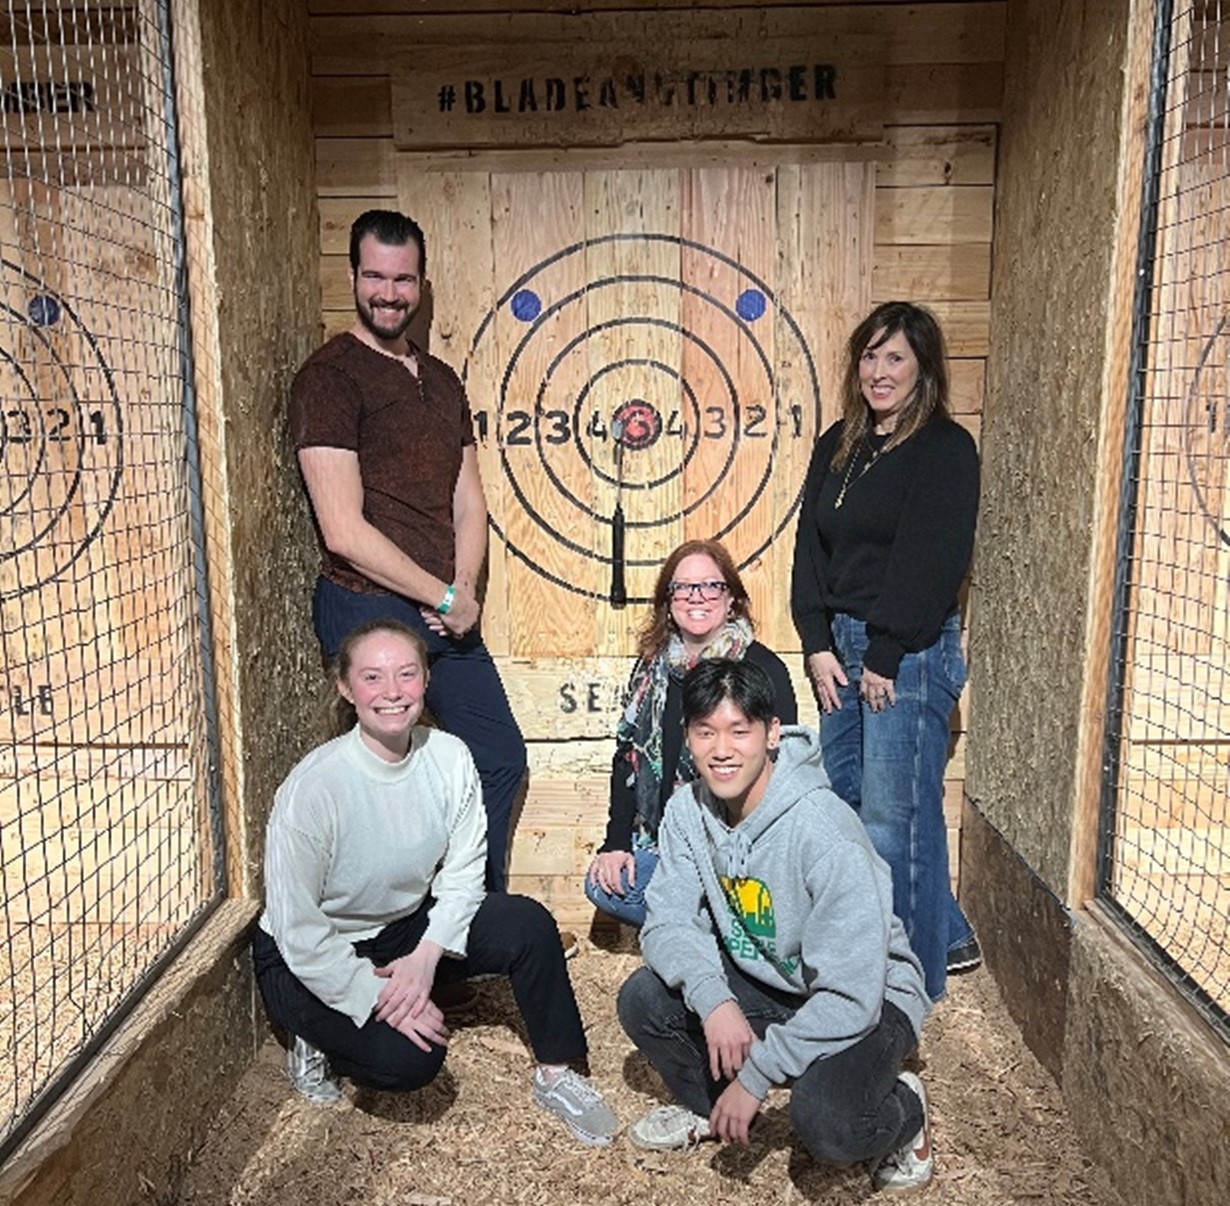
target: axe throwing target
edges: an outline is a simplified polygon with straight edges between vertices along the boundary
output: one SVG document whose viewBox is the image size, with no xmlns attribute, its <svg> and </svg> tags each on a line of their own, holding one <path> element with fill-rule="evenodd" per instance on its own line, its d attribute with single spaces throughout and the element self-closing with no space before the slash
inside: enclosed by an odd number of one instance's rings
<svg viewBox="0 0 1230 1206">
<path fill-rule="evenodd" d="M 820 392 L 813 356 L 798 325 L 764 281 L 724 253 L 675 234 L 609 234 L 566 247 L 538 263 L 513 282 L 479 324 L 463 376 L 470 377 L 475 358 L 496 356 L 498 388 L 493 411 L 475 409 L 479 441 L 495 440 L 506 489 L 495 493 L 489 521 L 510 552 L 541 576 L 572 593 L 602 599 L 609 579 L 612 516 L 616 477 L 613 430 L 622 445 L 628 569 L 657 567 L 662 557 L 646 538 L 653 528 L 679 523 L 725 542 L 741 569 L 752 563 L 788 527 L 799 505 L 798 493 L 785 500 L 772 487 L 783 441 L 802 441 L 809 451 L 820 424 Z M 606 275 L 585 272 L 587 254 L 607 243 L 618 244 L 619 270 Z M 690 270 L 672 276 L 661 272 L 663 244 Z M 779 365 L 790 365 L 792 388 L 786 396 L 777 380 Z M 512 506 L 531 520 L 510 535 Z M 644 272 L 635 262 L 644 250 Z M 648 600 L 630 593 L 629 603 Z"/>
</svg>

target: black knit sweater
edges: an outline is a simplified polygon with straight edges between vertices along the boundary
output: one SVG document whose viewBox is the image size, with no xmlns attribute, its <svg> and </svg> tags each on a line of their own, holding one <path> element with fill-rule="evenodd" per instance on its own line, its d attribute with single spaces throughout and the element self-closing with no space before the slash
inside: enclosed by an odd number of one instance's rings
<svg viewBox="0 0 1230 1206">
<path fill-rule="evenodd" d="M 844 612 L 867 622 L 868 643 L 863 665 L 884 677 L 895 678 L 903 654 L 923 650 L 937 639 L 946 617 L 956 608 L 958 592 L 971 560 L 979 494 L 979 462 L 973 438 L 954 421 L 940 415 L 896 447 L 875 457 L 889 437 L 869 437 L 838 472 L 830 467 L 844 423 L 835 423 L 817 441 L 807 476 L 796 539 L 791 598 L 793 617 L 806 654 L 832 649 L 831 616 Z"/>
</svg>

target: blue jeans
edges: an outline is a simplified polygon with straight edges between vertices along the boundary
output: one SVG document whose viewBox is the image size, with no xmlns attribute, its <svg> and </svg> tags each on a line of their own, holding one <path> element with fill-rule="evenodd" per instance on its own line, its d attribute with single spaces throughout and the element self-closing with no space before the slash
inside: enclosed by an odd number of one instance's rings
<svg viewBox="0 0 1230 1206">
<path fill-rule="evenodd" d="M 891 869 L 895 910 L 923 967 L 928 995 L 936 1001 L 946 992 L 947 952 L 972 936 L 973 930 L 953 896 L 950 883 L 946 826 L 943 813 L 943 781 L 950 739 L 949 719 L 965 683 L 966 668 L 960 642 L 959 615 L 949 616 L 936 643 L 921 651 L 904 655 L 895 682 L 896 705 L 876 714 L 858 698 L 867 641 L 865 622 L 840 612 L 832 618 L 834 650 L 848 677 L 848 686 L 838 689 L 842 707 L 821 716 L 821 739 L 824 762 L 835 792 L 858 812 L 875 848 Z"/>
<path fill-rule="evenodd" d="M 630 887 L 626 871 L 621 872 L 621 882 L 625 894 L 608 893 L 586 876 L 584 884 L 585 895 L 596 908 L 625 924 L 639 928 L 643 926 L 646 917 L 645 892 L 659 860 L 657 849 L 645 847 L 633 851 L 635 875 L 635 884 Z"/>
<path fill-rule="evenodd" d="M 886 1001 L 875 1029 L 837 1054 L 815 1060 L 792 1084 L 789 1116 L 793 1129 L 814 1157 L 841 1165 L 876 1159 L 895 1151 L 916 1134 L 923 1124 L 922 1105 L 915 1093 L 897 1079 L 904 1060 L 918 1043 L 907 1015 Z M 701 1019 L 684 1004 L 681 990 L 669 988 L 648 966 L 642 966 L 622 985 L 617 1002 L 618 1019 L 631 1040 L 656 1069 L 677 1102 L 706 1119 L 727 1082 L 713 1079 Z M 722 964 L 727 982 L 752 1030 L 762 1039 L 768 1027 L 790 1020 L 808 999 L 777 991 L 748 978 L 723 953 Z"/>
<path fill-rule="evenodd" d="M 527 765 L 526 745 L 511 710 L 497 669 L 477 630 L 457 639 L 439 636 L 427 627 L 416 604 L 397 594 L 366 595 L 347 590 L 319 577 L 313 600 L 313 623 L 326 657 L 334 658 L 343 638 L 361 623 L 388 618 L 403 622 L 425 640 L 431 675 L 424 702 L 442 728 L 465 742 L 473 758 L 480 778 L 488 821 L 486 883 L 490 891 L 505 890 L 510 821 L 516 796 Z"/>
</svg>

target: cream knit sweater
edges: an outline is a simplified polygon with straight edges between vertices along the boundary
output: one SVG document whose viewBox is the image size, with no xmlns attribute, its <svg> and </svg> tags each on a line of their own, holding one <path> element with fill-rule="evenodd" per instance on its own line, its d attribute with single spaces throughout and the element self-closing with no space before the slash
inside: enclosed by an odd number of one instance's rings
<svg viewBox="0 0 1230 1206">
<path fill-rule="evenodd" d="M 278 790 L 268 826 L 265 858 L 266 906 L 259 924 L 275 941 L 290 970 L 325 1004 L 347 1015 L 360 1027 L 366 1022 L 386 981 L 375 976 L 372 963 L 356 954 L 353 943 L 374 937 L 383 927 L 414 912 L 429 894 L 435 897 L 425 937 L 456 957 L 464 957 L 470 924 L 484 896 L 486 819 L 477 772 L 467 747 L 457 738 L 438 730 L 415 727 L 408 756 L 396 764 L 383 761 L 363 744 L 357 727 L 311 752 L 294 768 Z"/>
</svg>

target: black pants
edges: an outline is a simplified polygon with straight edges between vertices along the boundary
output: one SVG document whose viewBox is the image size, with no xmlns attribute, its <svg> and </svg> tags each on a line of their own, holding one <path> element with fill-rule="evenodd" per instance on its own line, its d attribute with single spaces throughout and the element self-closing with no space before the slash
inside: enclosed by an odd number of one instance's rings
<svg viewBox="0 0 1230 1206">
<path fill-rule="evenodd" d="M 814 1157 L 836 1164 L 848 1164 L 883 1157 L 909 1141 L 923 1125 L 921 1101 L 897 1077 L 903 1061 L 918 1043 L 907 1015 L 886 1001 L 877 1027 L 858 1042 L 835 1055 L 815 1060 L 792 1084 L 790 1111 L 791 1125 Z M 684 1005 L 681 992 L 671 989 L 649 968 L 641 967 L 623 984 L 618 997 L 618 1018 L 629 1037 L 651 1062 L 679 1103 L 706 1119 L 727 1082 L 712 1079 L 701 1019 Z M 730 960 L 722 956 L 727 981 L 751 1028 L 761 1039 L 770 1025 L 787 1021 L 803 1003 L 802 998 L 776 991 L 744 976 Z"/>
<path fill-rule="evenodd" d="M 499 893 L 486 896 L 471 925 L 466 959 L 441 958 L 436 974 L 436 984 L 453 983 L 478 974 L 507 974 L 538 1063 L 564 1064 L 585 1058 L 587 1045 L 555 921 L 542 905 L 526 897 Z M 426 1052 L 388 1024 L 371 1016 L 361 1028 L 348 1016 L 324 1004 L 290 971 L 273 939 L 258 928 L 252 944 L 257 981 L 271 1020 L 293 1034 L 301 1037 L 328 1056 L 334 1071 L 364 1086 L 387 1090 L 413 1090 L 432 1082 L 443 1064 L 446 1048 L 433 1044 Z M 357 954 L 380 967 L 415 949 L 426 930 L 430 898 L 413 914 L 389 925 L 372 939 L 354 944 Z"/>
</svg>

